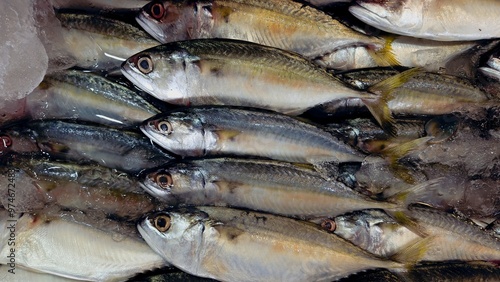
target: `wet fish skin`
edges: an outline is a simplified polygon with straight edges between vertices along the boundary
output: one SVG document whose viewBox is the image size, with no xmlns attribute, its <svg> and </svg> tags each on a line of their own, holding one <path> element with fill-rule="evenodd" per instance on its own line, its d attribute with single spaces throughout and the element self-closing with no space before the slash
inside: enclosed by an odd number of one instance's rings
<svg viewBox="0 0 500 282">
<path fill-rule="evenodd" d="M 277 160 L 296 162 L 317 163 L 330 161 L 337 162 L 360 162 L 364 157 L 363 155 L 315 125 L 303 122 L 288 116 L 272 112 L 226 107 L 193 107 L 158 115 L 144 122 L 139 129 L 154 142 L 166 149 L 181 156 L 195 156 L 240 155 L 265 157 Z"/>
<path fill-rule="evenodd" d="M 178 105 L 223 105 L 252 107 L 271 110 L 291 115 L 298 115 L 313 107 L 329 101 L 351 98 L 360 98 L 377 120 L 383 127 L 390 122 L 390 112 L 386 110 L 386 100 L 387 88 L 395 88 L 403 79 L 391 78 L 378 85 L 370 91 L 378 94 L 359 91 L 343 83 L 331 74 L 297 54 L 270 47 L 242 41 L 223 39 L 200 39 L 180 42 L 173 42 L 143 51 L 129 58 L 122 66 L 122 72 L 126 78 L 148 93 L 161 100 Z M 412 75 L 410 71 L 401 75 Z"/>
<path fill-rule="evenodd" d="M 146 119 L 161 112 L 133 91 L 96 74 L 71 70 L 49 74 L 44 80 L 26 99 L 26 106 L 32 119 L 73 119 L 93 122 L 117 128 L 129 128 L 137 126 Z"/>
<path fill-rule="evenodd" d="M 397 88 L 393 90 L 392 94 L 393 98 L 388 103 L 389 108 L 394 115 L 435 115 L 448 114 L 469 107 L 486 104 L 488 100 L 487 95 L 480 89 L 468 80 L 457 77 L 428 72 L 422 72 L 414 76 Z M 397 71 L 390 69 L 367 69 L 344 72 L 338 76 L 343 81 L 357 87 L 365 89 L 388 77 L 393 76 Z M 357 104 L 361 104 L 359 100 Z"/>
<path fill-rule="evenodd" d="M 465 53 L 469 50 L 478 45 L 478 43 L 473 41 L 461 41 L 443 42 L 404 36 L 397 36 L 391 40 L 391 52 L 393 56 L 398 62 L 398 66 L 413 67 L 421 67 L 429 71 L 437 72 L 446 69 L 448 72 L 447 64 Z M 314 62 L 326 68 L 344 71 L 358 69 L 391 66 L 391 62 L 374 58 L 370 49 L 363 46 L 355 46 L 336 50 L 322 57 L 314 59 Z"/>
<path fill-rule="evenodd" d="M 121 64 L 125 59 L 138 52 L 145 49 L 150 48 L 159 44 L 156 40 L 152 39 L 148 34 L 137 28 L 124 22 L 95 15 L 89 15 L 66 13 L 59 13 L 55 15 L 60 20 L 62 28 L 62 34 L 66 49 L 76 61 L 76 66 L 86 69 L 93 69 L 106 71 L 110 72 L 119 68 Z"/>
<path fill-rule="evenodd" d="M 169 204 L 206 205 L 226 206 L 250 209 L 304 219 L 308 219 L 334 216 L 355 210 L 371 208 L 392 209 L 397 208 L 397 204 L 373 200 L 352 190 L 338 182 L 326 179 L 318 172 L 313 169 L 301 167 L 287 163 L 271 161 L 234 159 L 224 158 L 187 161 L 170 165 L 151 172 L 143 177 L 141 185 L 147 192 Z"/>
<path fill-rule="evenodd" d="M 46 282 L 74 282 L 79 281 L 72 279 L 54 275 L 26 270 L 22 268 L 16 268 L 12 269 L 9 265 L 0 265 L 0 281 L 21 282 L 29 281 Z M 8 271 L 10 270 L 14 272 L 14 273 Z"/>
<path fill-rule="evenodd" d="M 417 226 L 415 230 L 427 235 L 428 242 L 426 251 L 420 259 L 427 261 L 444 261 L 451 260 L 474 261 L 478 260 L 487 261 L 497 261 L 500 257 L 500 241 L 495 237 L 475 224 L 465 219 L 452 214 L 421 206 L 413 205 L 408 208 L 406 214 L 410 220 L 416 222 Z"/>
<path fill-rule="evenodd" d="M 163 43 L 185 40 L 207 38 L 225 38 L 242 40 L 296 52 L 310 58 L 321 56 L 334 50 L 356 45 L 369 46 L 377 50 L 384 46 L 384 39 L 369 36 L 353 30 L 321 11 L 298 2 L 273 0 L 269 1 L 259 0 L 246 1 L 238 0 L 214 0 L 192 1 L 154 1 L 144 7 L 136 19 L 143 28 L 159 41 Z"/>
<path fill-rule="evenodd" d="M 500 37 L 500 25 L 496 23 L 495 18 L 500 12 L 500 4 L 494 0 L 486 0 L 473 2 L 461 0 L 433 0 L 423 1 L 415 0 L 393 1 L 363 0 L 357 0 L 355 5 L 351 6 L 349 10 L 352 14 L 364 22 L 375 27 L 388 32 L 404 35 L 441 41 L 475 40 L 495 38 Z"/>
<path fill-rule="evenodd" d="M 16 167 L 29 170 L 32 175 L 40 179 L 51 181 L 57 179 L 60 181 L 70 181 L 75 182 L 87 187 L 99 187 L 120 190 L 124 192 L 139 193 L 142 191 L 138 186 L 138 179 L 126 173 L 113 169 L 98 165 L 90 165 L 76 164 L 57 161 L 51 161 L 46 159 L 32 158 L 19 158 L 12 164 Z"/>
<path fill-rule="evenodd" d="M 337 235 L 349 241 L 355 245 L 369 252 L 382 257 L 389 257 L 401 250 L 408 244 L 417 240 L 421 239 L 421 237 L 405 227 L 401 225 L 392 218 L 383 212 L 378 210 L 364 210 L 338 216 L 334 219 L 336 228 L 333 232 Z"/>
<path fill-rule="evenodd" d="M 145 169 L 165 164 L 175 158 L 153 145 L 148 139 L 138 134 L 109 128 L 58 121 L 36 121 L 17 127 L 12 127 L 5 131 L 8 136 L 12 136 L 14 144 L 10 150 L 23 154 L 47 154 L 53 158 L 61 158 L 83 163 L 89 163 L 96 162 L 109 168 L 115 168 L 128 173 L 135 174 Z"/>
<path fill-rule="evenodd" d="M 401 264 L 377 258 L 333 235 L 327 233 L 308 223 L 271 215 L 217 207 L 200 207 L 192 211 L 167 211 L 148 217 L 138 225 L 138 230 L 152 248 L 175 266 L 191 274 L 226 281 L 315 281 L 334 280 L 358 271 L 380 267 L 392 269 L 400 268 Z"/>
<path fill-rule="evenodd" d="M 17 219 L 16 226 L 16 244 L 15 248 L 16 266 L 22 266 L 28 269 L 79 280 L 96 281 L 122 281 L 138 273 L 160 267 L 165 266 L 166 262 L 148 247 L 144 242 L 126 237 L 116 241 L 112 234 L 102 231 L 89 226 L 55 218 L 48 218 L 41 214 L 36 215 L 24 214 Z M 2 217 L 1 237 L 6 240 L 10 233 L 6 219 L 9 218 Z M 11 247 L 5 244 L 1 250 L 3 264 L 8 263 L 8 256 Z"/>
</svg>

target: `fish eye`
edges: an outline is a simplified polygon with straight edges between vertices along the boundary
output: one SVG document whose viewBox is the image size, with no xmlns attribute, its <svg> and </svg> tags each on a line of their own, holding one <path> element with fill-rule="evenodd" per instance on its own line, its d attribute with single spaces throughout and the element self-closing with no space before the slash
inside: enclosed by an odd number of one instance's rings
<svg viewBox="0 0 500 282">
<path fill-rule="evenodd" d="M 138 69 L 144 74 L 147 74 L 153 71 L 153 63 L 150 57 L 148 56 L 143 56 L 145 57 L 140 57 L 137 62 Z"/>
<path fill-rule="evenodd" d="M 150 13 L 153 18 L 157 20 L 161 19 L 163 16 L 165 11 L 164 6 L 160 3 L 156 3 L 151 6 Z"/>
<path fill-rule="evenodd" d="M 155 177 L 155 181 L 161 188 L 166 189 L 171 188 L 173 185 L 173 181 L 171 175 L 167 173 L 162 173 L 164 174 L 159 174 Z"/>
<path fill-rule="evenodd" d="M 159 132 L 167 135 L 171 134 L 173 131 L 172 125 L 167 121 L 162 121 L 158 123 L 157 122 L 156 128 Z"/>
<path fill-rule="evenodd" d="M 321 228 L 322 228 L 327 231 L 331 232 L 335 231 L 336 227 L 336 224 L 334 220 L 329 219 L 325 219 L 321 224 Z"/>
<path fill-rule="evenodd" d="M 154 218 L 154 226 L 158 231 L 162 232 L 166 232 L 170 228 L 171 224 L 171 220 L 170 216 L 166 215 L 160 215 Z"/>
</svg>

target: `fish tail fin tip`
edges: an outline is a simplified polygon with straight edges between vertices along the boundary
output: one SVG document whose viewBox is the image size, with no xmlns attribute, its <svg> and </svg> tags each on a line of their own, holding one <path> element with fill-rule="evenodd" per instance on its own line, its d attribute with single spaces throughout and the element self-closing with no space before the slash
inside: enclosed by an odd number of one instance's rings
<svg viewBox="0 0 500 282">
<path fill-rule="evenodd" d="M 381 38 L 382 41 L 380 45 L 383 47 L 375 48 L 368 48 L 368 52 L 375 62 L 378 65 L 382 67 L 385 66 L 400 66 L 401 64 L 396 57 L 392 47 L 393 43 L 397 36 L 385 36 Z"/>
<path fill-rule="evenodd" d="M 433 238 L 434 237 L 430 236 L 429 237 L 418 239 L 409 243 L 408 245 L 390 257 L 390 259 L 397 262 L 404 263 L 407 269 L 411 269 L 415 264 L 423 259 L 432 242 Z"/>
<path fill-rule="evenodd" d="M 406 211 L 408 206 L 414 203 L 418 203 L 421 198 L 428 193 L 429 190 L 433 191 L 442 184 L 443 176 L 438 178 L 432 179 L 413 186 L 407 189 L 392 196 L 388 199 L 389 202 L 393 202 L 399 204 L 399 210 Z"/>
<path fill-rule="evenodd" d="M 362 100 L 379 124 L 385 131 L 394 136 L 396 133 L 394 126 L 394 120 L 391 112 L 388 106 L 388 101 L 393 100 L 392 92 L 397 88 L 401 86 L 418 73 L 422 72 L 420 68 L 413 68 L 390 77 L 370 87 L 367 91 L 377 95 L 374 97 L 364 97 Z"/>
</svg>

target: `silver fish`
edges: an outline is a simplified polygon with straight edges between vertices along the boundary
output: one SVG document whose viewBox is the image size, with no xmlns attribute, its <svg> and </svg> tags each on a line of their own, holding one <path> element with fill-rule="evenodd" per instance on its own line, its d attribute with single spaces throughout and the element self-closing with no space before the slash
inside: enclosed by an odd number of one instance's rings
<svg viewBox="0 0 500 282">
<path fill-rule="evenodd" d="M 122 281 L 138 273 L 164 266 L 166 262 L 143 242 L 127 237 L 117 240 L 109 233 L 94 228 L 90 226 L 55 218 L 56 219 L 47 218 L 40 214 L 34 215 L 26 214 L 12 218 L 7 215 L 2 217 L 0 231 L 2 242 L 6 242 L 13 230 L 16 236 L 15 243 L 15 260 L 16 264 L 31 270 L 52 274 L 73 279 L 91 281 Z M 8 263 L 12 247 L 4 243 L 0 251 L 2 264 Z M 6 221 L 11 218 L 15 223 Z"/>
<path fill-rule="evenodd" d="M 404 35 L 441 41 L 476 40 L 500 37 L 500 26 L 495 19 L 500 12 L 500 3 L 495 0 L 468 1 L 464 0 L 429 0 L 425 1 L 415 0 L 391 1 L 369 0 L 356 0 L 356 5 L 351 6 L 349 10 L 352 14 L 364 22 L 375 27 L 388 32 Z"/>
<path fill-rule="evenodd" d="M 286 163 L 271 161 L 228 159 L 205 159 L 174 164 L 154 171 L 144 176 L 141 185 L 149 193 L 170 204 L 209 205 L 228 206 L 244 208 L 306 219 L 335 216 L 351 211 L 370 208 L 391 209 L 397 208 L 399 204 L 373 200 L 352 190 L 341 183 L 327 180 L 315 170 Z"/>
<path fill-rule="evenodd" d="M 383 212 L 378 210 L 366 210 L 364 211 L 359 211 L 335 217 L 334 222 L 333 232 L 343 238 L 351 242 L 355 245 L 369 252 L 382 257 L 389 257 L 403 249 L 406 245 L 422 238 L 404 226 L 395 221 L 394 219 Z"/>
<path fill-rule="evenodd" d="M 486 261 L 498 261 L 500 258 L 500 241 L 494 236 L 467 220 L 458 216 L 426 207 L 416 206 L 410 206 L 407 212 L 396 212 L 396 217 L 399 222 L 403 222 L 419 233 L 428 236 L 424 239 L 426 247 L 421 250 L 420 255 L 414 258 L 415 261 L 421 260 L 436 261 L 456 260 L 471 261 L 481 260 Z M 409 249 L 416 247 L 413 244 Z"/>
<path fill-rule="evenodd" d="M 237 108 L 219 107 L 205 107 L 201 108 L 188 108 L 156 116 L 144 122 L 139 129 L 154 142 L 166 149 L 181 156 L 240 155 L 265 157 L 273 159 L 294 162 L 318 163 L 330 161 L 337 162 L 361 162 L 364 156 L 351 147 L 335 138 L 330 134 L 316 126 L 282 114 Z"/>
<path fill-rule="evenodd" d="M 173 211 L 161 213 L 148 217 L 138 225 L 139 232 L 153 249 L 175 266 L 194 275 L 225 281 L 329 281 L 341 278 L 355 272 L 378 267 L 393 269 L 401 268 L 402 264 L 378 258 L 335 236 L 318 229 L 315 225 L 283 217 L 218 207 L 201 207 L 193 211 Z"/>
<path fill-rule="evenodd" d="M 46 154 L 52 157 L 67 159 L 83 163 L 90 163 L 95 162 L 109 168 L 115 168 L 128 173 L 138 173 L 144 169 L 156 167 L 171 161 L 174 157 L 152 145 L 148 139 L 135 133 L 109 128 L 58 121 L 46 121 L 42 122 L 33 122 L 20 126 L 7 129 L 6 134 L 12 141 L 12 145 L 7 149 L 15 152 L 25 154 L 37 153 Z"/>
<path fill-rule="evenodd" d="M 125 87 L 100 76 L 86 72 L 72 71 L 64 71 L 47 75 L 42 82 L 31 94 L 27 96 L 25 104 L 29 117 L 33 119 L 73 119 L 93 122 L 118 128 L 135 127 L 148 118 L 160 112 L 158 110 L 135 92 Z"/>
<path fill-rule="evenodd" d="M 89 69 L 94 69 L 108 71 L 116 70 L 126 58 L 142 50 L 158 45 L 159 43 L 141 30 L 129 24 L 112 19 L 94 15 L 88 15 L 65 13 L 60 13 L 55 15 L 60 20 L 62 27 L 62 35 L 66 49 L 74 58 L 78 67 Z"/>
<path fill-rule="evenodd" d="M 384 47 L 389 47 L 382 38 L 367 35 L 353 30 L 327 14 L 312 7 L 293 1 L 267 0 L 232 0 L 166 1 L 153 1 L 144 7 L 142 11 L 136 18 L 138 23 L 149 33 L 159 41 L 163 43 L 185 40 L 207 38 L 224 38 L 242 40 L 296 52 L 310 58 L 315 58 L 344 47 L 364 45 L 378 51 L 376 55 L 390 59 L 390 53 Z"/>
<path fill-rule="evenodd" d="M 313 107 L 329 101 L 351 98 L 360 98 L 381 125 L 386 127 L 392 120 L 386 106 L 389 92 L 413 75 L 417 70 L 411 70 L 390 78 L 370 88 L 370 92 L 359 91 L 345 84 L 331 74 L 297 54 L 270 47 L 242 41 L 217 39 L 200 39 L 187 41 L 170 43 L 146 50 L 131 57 L 122 65 L 122 72 L 129 80 L 142 89 L 160 100 L 179 105 L 224 105 L 253 107 L 272 110 L 291 115 L 298 115 Z"/>
</svg>

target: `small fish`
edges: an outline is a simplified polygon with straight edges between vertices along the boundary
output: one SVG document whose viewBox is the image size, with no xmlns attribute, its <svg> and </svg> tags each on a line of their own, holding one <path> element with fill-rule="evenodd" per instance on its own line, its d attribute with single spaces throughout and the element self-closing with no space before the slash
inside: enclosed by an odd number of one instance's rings
<svg viewBox="0 0 500 282">
<path fill-rule="evenodd" d="M 370 208 L 391 209 L 396 209 L 401 205 L 393 203 L 373 200 L 352 190 L 338 182 L 326 179 L 318 172 L 312 169 L 286 163 L 271 161 L 228 159 L 204 159 L 173 164 L 153 171 L 143 177 L 141 185 L 148 193 L 170 204 L 211 205 L 237 207 L 307 219 L 336 216 L 351 211 Z"/>
<path fill-rule="evenodd" d="M 243 41 L 216 39 L 200 39 L 187 41 L 170 43 L 146 50 L 131 57 L 122 65 L 122 74 L 137 86 L 160 100 L 179 105 L 223 105 L 253 107 L 271 110 L 291 115 L 298 115 L 315 106 L 331 101 L 349 98 L 360 98 L 380 124 L 385 128 L 390 126 L 391 116 L 386 106 L 387 95 L 419 70 L 410 70 L 389 78 L 370 88 L 368 92 L 358 91 L 342 82 L 330 73 L 297 54 L 274 48 Z"/>
<path fill-rule="evenodd" d="M 356 4 L 351 6 L 349 10 L 352 14 L 364 22 L 379 29 L 389 32 L 414 37 L 442 41 L 474 40 L 496 38 L 500 37 L 500 26 L 495 19 L 500 12 L 500 3 L 495 0 L 468 1 L 464 0 L 429 0 L 425 1 L 415 0 L 391 1 L 369 0 L 355 0 Z"/>
<path fill-rule="evenodd" d="M 360 271 L 375 268 L 401 269 L 402 264 L 376 257 L 333 235 L 318 229 L 316 225 L 283 217 L 218 207 L 200 207 L 192 211 L 166 211 L 148 217 L 138 224 L 139 231 L 149 245 L 166 260 L 182 270 L 194 275 L 225 281 L 332 281 Z"/>
<path fill-rule="evenodd" d="M 398 66 L 413 67 L 421 67 L 428 71 L 441 71 L 446 68 L 448 63 L 458 58 L 467 51 L 478 45 L 478 43 L 469 41 L 464 41 L 442 42 L 403 36 L 395 36 L 390 42 L 392 55 L 399 62 Z M 372 55 L 372 51 L 364 46 L 355 46 L 336 50 L 322 57 L 313 59 L 315 63 L 328 69 L 343 70 L 349 70 L 390 66 L 391 62 L 378 59 Z"/>
<path fill-rule="evenodd" d="M 143 31 L 127 23 L 99 16 L 67 13 L 58 13 L 56 15 L 62 26 L 62 35 L 66 49 L 76 61 L 76 66 L 86 69 L 92 69 L 110 72 L 119 68 L 123 61 L 132 55 L 142 50 L 158 45 L 159 43 Z"/>
<path fill-rule="evenodd" d="M 478 260 L 487 261 L 500 261 L 500 242 L 497 238 L 470 221 L 456 215 L 422 206 L 411 205 L 406 212 L 395 212 L 395 219 L 409 228 L 413 231 L 426 236 L 424 240 L 426 247 L 421 249 L 422 253 L 419 257 L 414 258 L 415 261 L 423 260 L 428 261 L 444 261 L 451 260 L 474 261 Z M 407 248 L 410 249 L 416 247 L 416 245 L 412 245 Z"/>
<path fill-rule="evenodd" d="M 86 225 L 76 223 L 56 218 L 48 218 L 41 214 L 34 215 L 25 214 L 15 217 L 15 265 L 31 270 L 79 280 L 94 281 L 122 281 L 138 273 L 164 266 L 168 264 L 142 241 L 126 237 L 116 240 L 111 233 L 105 232 Z M 1 218 L 0 235 L 5 243 L 11 232 L 8 226 L 14 224 L 6 220 L 11 219 L 8 214 Z M 0 251 L 2 264 L 8 264 L 12 248 L 4 243 Z"/>
<path fill-rule="evenodd" d="M 274 0 L 257 0 L 245 1 L 241 0 L 175 1 L 163 1 L 153 1 L 144 7 L 141 13 L 137 16 L 136 20 L 144 29 L 159 41 L 163 43 L 185 40 L 208 38 L 222 38 L 242 40 L 252 42 L 285 50 L 296 52 L 310 59 L 320 57 L 333 51 L 351 46 L 367 46 L 374 51 L 373 56 L 398 64 L 392 58 L 390 50 L 390 44 L 386 44 L 385 39 L 364 34 L 351 29 L 322 11 L 298 2 Z"/>
<path fill-rule="evenodd" d="M 138 134 L 109 128 L 58 121 L 29 122 L 28 123 L 5 130 L 6 135 L 12 140 L 12 145 L 7 150 L 23 154 L 31 154 L 36 153 L 48 155 L 54 158 L 59 158 L 71 160 L 82 163 L 91 163 L 95 162 L 109 168 L 115 168 L 128 173 L 134 174 L 146 169 L 166 164 L 175 158 L 150 143 L 148 139 Z"/>
<path fill-rule="evenodd" d="M 14 204 L 17 212 L 36 212 L 46 207 L 55 205 L 70 210 L 76 210 L 87 213 L 93 211 L 101 212 L 111 217 L 137 221 L 143 214 L 153 211 L 157 206 L 157 202 L 142 190 L 138 183 L 130 183 L 131 187 L 116 187 L 117 184 L 107 185 L 105 180 L 98 181 L 88 179 L 89 170 L 78 170 L 72 169 L 72 173 L 84 172 L 88 174 L 69 178 L 68 171 L 61 173 L 62 169 L 67 169 L 78 166 L 51 162 L 41 163 L 43 160 L 38 159 L 30 161 L 17 155 L 15 162 L 6 168 L 16 171 L 15 176 L 16 182 L 21 187 L 17 191 Z M 0 178 L 0 183 L 5 185 L 0 190 L 3 194 L 8 195 L 8 188 L 13 188 L 6 179 Z M 1 200 L 5 207 L 9 206 L 8 200 Z M 120 181 L 119 177 L 114 177 L 122 184 L 128 181 Z"/>
<path fill-rule="evenodd" d="M 202 107 L 198 108 L 187 108 L 156 116 L 144 122 L 139 129 L 154 142 L 166 149 L 176 154 L 184 157 L 191 156 L 195 157 L 225 155 L 257 156 L 292 162 L 311 163 L 315 164 L 323 162 L 359 162 L 363 160 L 363 155 L 325 131 L 316 126 L 279 113 L 238 108 L 220 107 Z"/>
<path fill-rule="evenodd" d="M 334 227 L 329 228 L 333 233 L 349 241 L 355 245 L 369 252 L 382 257 L 390 257 L 403 249 L 408 244 L 421 239 L 421 237 L 396 221 L 385 213 L 378 210 L 365 210 L 363 211 L 358 211 L 335 217 L 334 222 Z"/>
<path fill-rule="evenodd" d="M 77 183 L 87 187 L 97 187 L 118 190 L 128 193 L 141 193 L 141 189 L 138 186 L 138 179 L 128 174 L 121 171 L 94 164 L 92 165 L 77 164 L 50 160 L 42 158 L 28 158 L 17 156 L 14 160 L 11 165 L 17 168 L 21 168 L 28 171 L 35 177 L 42 180 L 53 181 L 69 181 Z"/>
<path fill-rule="evenodd" d="M 86 72 L 74 71 L 63 71 L 47 75 L 42 82 L 26 99 L 25 105 L 30 119 L 72 119 L 93 122 L 117 128 L 129 128 L 137 126 L 146 119 L 161 112 L 133 91 L 123 86 L 98 75 Z"/>
<path fill-rule="evenodd" d="M 434 73 L 426 72 L 421 72 L 411 77 L 399 87 L 394 89 L 391 94 L 392 98 L 388 102 L 388 106 L 391 112 L 395 115 L 438 115 L 447 114 L 478 105 L 483 105 L 488 102 L 488 98 L 485 92 L 480 89 L 468 80 L 462 78 Z M 365 89 L 399 72 L 392 69 L 369 69 L 367 70 L 357 70 L 343 73 L 339 75 L 339 78 L 348 83 L 361 89 Z"/>
</svg>

